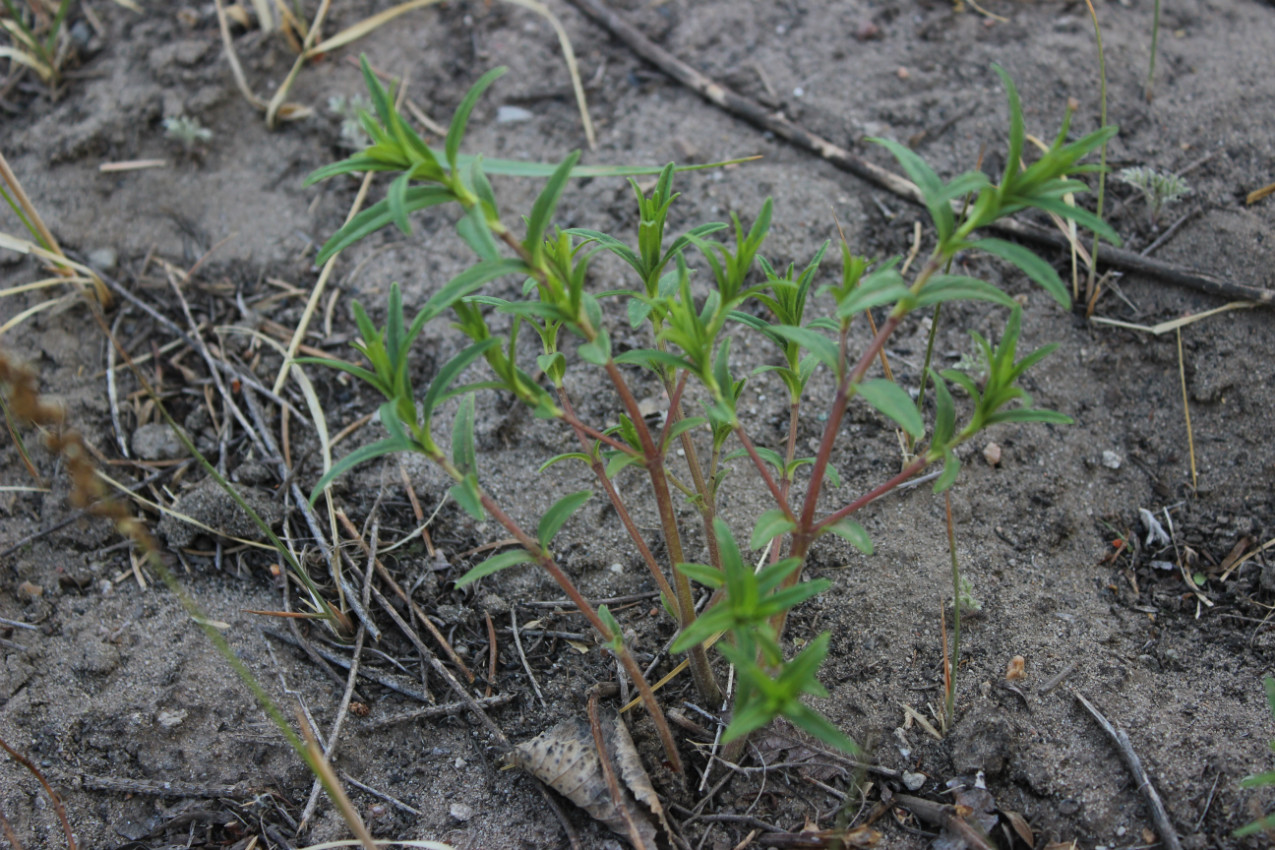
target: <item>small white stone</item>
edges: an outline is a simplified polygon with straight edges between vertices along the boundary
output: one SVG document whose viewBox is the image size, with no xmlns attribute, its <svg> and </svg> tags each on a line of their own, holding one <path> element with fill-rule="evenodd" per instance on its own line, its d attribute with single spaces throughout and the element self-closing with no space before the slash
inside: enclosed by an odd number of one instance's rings
<svg viewBox="0 0 1275 850">
<path fill-rule="evenodd" d="M 506 105 L 498 107 L 496 119 L 497 123 L 517 123 L 529 121 L 533 116 L 532 112 L 522 107 Z"/>
<path fill-rule="evenodd" d="M 921 789 L 927 778 L 924 774 L 915 772 L 904 772 L 902 776 L 902 780 L 906 788 L 911 791 L 917 791 Z"/>
<path fill-rule="evenodd" d="M 1110 450 L 1103 450 L 1101 458 L 1101 462 L 1104 467 L 1114 470 L 1119 469 L 1122 465 L 1123 461 L 1119 454 Z"/>
<path fill-rule="evenodd" d="M 162 709 L 157 713 L 156 720 L 161 726 L 167 729 L 171 729 L 181 724 L 187 718 L 187 711 L 184 709 Z"/>
<path fill-rule="evenodd" d="M 609 565 L 609 569 L 612 573 L 617 574 L 621 574 L 625 571 L 623 565 L 617 562 Z"/>
<path fill-rule="evenodd" d="M 455 802 L 450 805 L 449 810 L 450 816 L 457 821 L 462 822 L 466 822 L 472 818 L 474 814 L 472 807 L 462 802 Z"/>
</svg>

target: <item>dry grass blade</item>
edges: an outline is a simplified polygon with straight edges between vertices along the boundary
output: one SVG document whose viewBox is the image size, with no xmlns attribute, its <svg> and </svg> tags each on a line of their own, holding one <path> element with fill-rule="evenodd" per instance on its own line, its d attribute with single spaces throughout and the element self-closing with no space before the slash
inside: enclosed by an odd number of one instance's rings
<svg viewBox="0 0 1275 850">
<path fill-rule="evenodd" d="M 1193 491 L 1198 489 L 1198 480 L 1195 449 L 1189 406 L 1181 331 L 1180 325 L 1176 330 L 1176 336 L 1180 382 L 1188 443 L 1190 467 Z"/>
<path fill-rule="evenodd" d="M 311 767 L 338 809 L 343 819 L 355 834 L 359 843 L 367 850 L 375 850 L 377 845 L 367 828 L 357 810 L 345 793 L 340 781 L 317 741 L 314 733 L 304 716 L 298 713 L 298 722 L 303 733 L 306 747 L 310 756 Z"/>
<path fill-rule="evenodd" d="M 291 121 L 312 114 L 311 109 L 293 104 L 286 104 L 285 99 L 308 58 L 307 51 L 321 31 L 322 25 L 331 6 L 331 0 L 322 0 L 306 35 L 301 51 L 296 58 L 286 78 L 272 97 L 266 108 L 266 124 L 268 129 L 274 129 L 280 116 Z"/>
<path fill-rule="evenodd" d="M 535 0 L 503 0 L 505 2 L 531 11 L 545 19 L 554 30 L 569 73 L 589 148 L 593 150 L 596 146 L 596 135 L 591 121 L 575 54 L 565 29 L 555 15 L 545 6 Z M 303 57 L 307 58 L 324 53 L 353 42 L 406 13 L 443 2 L 443 0 L 409 0 L 362 20 L 318 44 L 308 47 Z"/>
<path fill-rule="evenodd" d="M 287 347 L 285 358 L 271 391 L 277 394 L 281 390 L 293 360 L 297 353 L 308 329 L 309 325 L 321 302 L 324 291 L 340 254 L 338 253 L 329 259 L 324 265 L 316 282 Z M 374 176 L 374 172 L 368 172 L 364 176 L 344 223 L 348 223 L 361 210 Z"/>
<path fill-rule="evenodd" d="M 1097 316 L 1090 317 L 1091 322 L 1098 324 L 1149 333 L 1157 336 L 1173 331 L 1215 315 L 1233 310 L 1253 308 L 1260 305 L 1253 302 L 1245 301 L 1237 301 L 1200 313 L 1192 314 L 1157 324 L 1152 326 L 1140 325 Z"/>
<path fill-rule="evenodd" d="M 265 111 L 267 104 L 254 93 L 248 83 L 233 45 L 227 13 L 222 0 L 215 0 L 215 5 L 223 46 L 235 80 L 238 87 L 245 100 L 255 108 Z"/>
</svg>

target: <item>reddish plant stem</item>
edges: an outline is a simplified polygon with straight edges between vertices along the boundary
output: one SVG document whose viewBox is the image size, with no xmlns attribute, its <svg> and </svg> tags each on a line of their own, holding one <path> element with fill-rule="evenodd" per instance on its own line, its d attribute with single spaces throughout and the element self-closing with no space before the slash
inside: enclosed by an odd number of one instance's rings
<svg viewBox="0 0 1275 850">
<path fill-rule="evenodd" d="M 564 406 L 564 415 L 561 419 L 576 431 L 604 443 L 609 447 L 631 456 L 637 456 L 637 452 L 626 444 L 602 433 L 582 422 L 576 417 L 573 411 Z M 586 452 L 589 450 L 586 442 Z"/>
<path fill-rule="evenodd" d="M 704 528 L 710 563 L 721 570 L 722 564 L 719 549 L 713 527 L 716 511 L 714 494 L 704 477 L 703 471 L 693 439 L 689 431 L 683 431 L 679 437 L 699 502 L 698 506 Z M 683 371 L 678 384 L 671 396 L 665 432 L 685 417 L 681 408 L 681 397 L 690 372 Z M 666 442 L 666 437 L 662 434 L 661 441 L 662 452 Z"/>
<path fill-rule="evenodd" d="M 604 640 L 609 643 L 620 636 L 613 634 L 591 605 L 548 553 L 510 517 L 484 492 L 480 492 L 480 501 L 486 511 L 501 524 L 554 580 Z M 667 759 L 675 772 L 681 774 L 684 770 L 667 720 L 639 666 L 621 640 L 618 644 L 618 655 L 623 666 L 641 695 L 644 704 L 652 718 L 664 746 Z"/>
<path fill-rule="evenodd" d="M 664 453 L 667 449 L 669 436 L 674 425 L 681 419 L 680 415 L 675 417 L 673 413 L 676 409 L 680 413 L 680 401 L 688 379 L 689 372 L 684 372 L 670 394 L 670 399 L 668 411 L 658 444 L 659 452 Z M 666 384 L 666 393 L 668 388 Z"/>
<path fill-rule="evenodd" d="M 629 513 L 626 506 L 610 481 L 600 460 L 594 456 L 585 434 L 580 428 L 575 431 L 584 452 L 590 459 L 590 465 L 602 486 L 621 521 L 652 575 L 661 592 L 665 594 L 671 604 L 676 599 L 676 595 Z M 574 418 L 574 414 L 570 400 L 564 388 L 559 387 L 559 399 L 565 410 Z"/>
<path fill-rule="evenodd" d="M 794 555 L 804 557 L 813 538 L 810 534 L 813 528 L 814 516 L 821 486 L 850 396 L 850 388 L 863 377 L 878 352 L 899 324 L 902 317 L 891 314 L 861 356 L 855 367 L 843 377 L 840 382 L 830 411 L 812 473 L 797 531 L 794 535 Z"/>
<path fill-rule="evenodd" d="M 693 623 L 696 617 L 690 580 L 675 567 L 685 559 L 662 456 L 658 452 L 653 438 L 642 416 L 637 402 L 613 359 L 607 361 L 605 368 L 638 434 L 642 446 L 668 552 L 672 563 L 680 628 L 685 629 Z M 722 700 L 722 693 L 709 664 L 706 650 L 702 643 L 692 647 L 688 654 L 693 679 L 701 697 L 712 705 L 719 705 Z"/>
<path fill-rule="evenodd" d="M 827 516 L 816 524 L 812 532 L 816 535 L 825 528 L 854 513 L 871 502 L 899 486 L 916 475 L 929 465 L 929 461 L 923 456 L 916 459 L 895 476 L 844 507 Z"/>
<path fill-rule="evenodd" d="M 743 429 L 742 425 L 737 425 L 734 430 L 737 437 L 744 446 L 754 463 L 760 475 L 770 491 L 778 506 L 789 519 L 795 520 L 784 493 L 779 484 L 776 483 L 763 460 L 758 454 L 752 442 Z"/>
</svg>

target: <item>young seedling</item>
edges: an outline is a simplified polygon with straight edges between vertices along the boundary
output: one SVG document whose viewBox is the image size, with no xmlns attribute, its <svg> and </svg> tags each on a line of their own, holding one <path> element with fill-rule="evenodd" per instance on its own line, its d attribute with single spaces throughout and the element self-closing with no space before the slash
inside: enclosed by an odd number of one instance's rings
<svg viewBox="0 0 1275 850">
<path fill-rule="evenodd" d="M 658 705 L 624 643 L 620 625 L 608 610 L 591 606 L 553 556 L 553 537 L 593 493 L 565 493 L 529 534 L 484 489 L 474 438 L 473 392 L 497 388 L 576 436 L 580 449 L 549 460 L 585 463 L 627 529 L 680 633 L 672 649 L 685 654 L 700 698 L 712 708 L 725 703 L 708 651 L 713 645 L 738 673 L 726 737 L 735 743 L 781 715 L 828 744 L 852 751 L 853 741 L 803 701 L 825 693 L 816 676 L 830 641 L 825 632 L 788 659 L 782 644 L 787 613 L 830 586 L 827 580 L 803 580 L 803 567 L 816 540 L 831 533 L 870 555 L 873 543 L 853 514 L 933 464 L 943 466 L 934 489 L 945 492 L 959 475 L 958 447 L 998 422 L 1066 424 L 1069 416 L 1035 407 L 1018 382 L 1053 346 L 1018 356 L 1022 309 L 1009 295 L 985 280 L 945 272 L 956 253 L 980 251 L 1009 262 L 1067 307 L 1068 293 L 1050 264 L 1020 245 L 978 235 L 981 228 L 1028 207 L 1053 212 L 1117 243 L 1115 233 L 1095 215 L 1062 199 L 1088 186 L 1068 176 L 1098 170 L 1079 161 L 1117 131 L 1108 127 L 1069 142 L 1069 113 L 1055 141 L 1038 160 L 1022 168 L 1025 129 L 1017 92 L 1002 69 L 1010 111 L 1007 166 L 998 183 L 974 170 L 945 183 L 918 155 L 894 141 L 876 140 L 894 155 L 925 198 L 938 244 L 908 280 L 895 257 L 874 263 L 843 248 L 839 279 L 816 287 L 826 246 L 801 270 L 779 271 L 760 256 L 773 213 L 767 200 L 751 225 L 707 222 L 676 236 L 667 233 L 675 169 L 666 167 L 648 195 L 633 183 L 640 218 L 636 246 L 597 230 L 552 228 L 555 208 L 577 166 L 574 152 L 555 168 L 525 219 L 504 217 L 480 158 L 461 160 L 459 151 L 469 113 L 500 70 L 485 75 L 460 103 L 441 153 L 428 148 L 393 106 L 393 99 L 364 63 L 374 113 L 360 116 L 372 143 L 365 149 L 310 176 L 310 182 L 350 172 L 384 171 L 394 175 L 385 199 L 349 221 L 320 251 L 319 262 L 390 223 L 408 233 L 411 212 L 448 204 L 456 210 L 456 232 L 478 257 L 471 267 L 436 290 L 409 324 L 398 285 L 391 286 L 386 325 L 378 328 L 359 304 L 353 305 L 367 367 L 326 360 L 302 359 L 344 370 L 380 392 L 384 439 L 348 454 L 322 477 L 313 493 L 358 463 L 400 450 L 421 453 L 453 480 L 451 494 L 474 518 L 493 517 L 522 547 L 485 560 L 457 580 L 464 585 L 519 563 L 535 563 L 559 584 L 621 660 L 656 722 L 672 763 L 680 763 Z M 981 360 L 979 379 L 957 369 L 928 372 L 933 391 L 926 410 L 892 380 L 867 377 L 882 348 L 911 312 L 954 300 L 985 300 L 1007 308 L 1008 316 L 996 342 L 971 332 Z M 851 403 L 866 403 L 913 438 L 915 454 L 902 471 L 829 512 L 820 508 L 824 480 L 839 483 L 832 457 Z M 750 376 L 778 379 L 789 400 L 788 440 L 779 448 L 756 444 L 737 405 L 747 379 L 731 373 L 732 338 L 750 332 L 778 348 L 782 361 Z M 748 547 L 772 552 L 755 571 L 718 510 L 718 488 L 736 458 L 750 465 L 773 505 L 755 519 Z M 410 384 L 410 347 L 427 323 L 446 316 L 470 341 L 440 369 L 422 396 Z M 579 419 L 566 377 L 577 370 L 595 370 L 618 401 L 609 428 Z M 796 457 L 798 422 L 810 404 L 809 381 L 817 370 L 827 371 L 835 387 L 815 457 Z M 589 290 L 588 263 L 599 251 L 613 253 L 632 271 L 626 288 L 598 293 Z M 706 564 L 689 555 L 675 503 L 680 494 L 696 509 L 706 542 Z M 645 348 L 614 351 L 606 303 L 618 301 L 620 315 L 649 341 Z M 668 395 L 661 425 L 647 423 L 632 383 L 645 378 L 656 382 Z M 644 500 L 659 517 L 663 559 L 630 519 L 630 498 Z M 888 310 L 869 344 L 852 353 L 849 334 L 856 317 L 875 307 Z M 461 396 L 448 449 L 438 443 L 433 422 L 444 402 Z M 621 497 L 614 480 L 635 471 L 646 484 L 639 496 Z M 523 281 L 521 298 L 497 297 L 489 283 L 509 277 Z M 713 603 L 696 614 L 696 585 L 713 591 Z M 530 332 L 539 343 L 533 365 L 519 340 Z M 486 377 L 466 386 L 461 377 L 481 364 Z M 960 412 L 948 384 L 965 390 Z M 498 315 L 509 328 L 502 336 L 490 324 Z M 734 238 L 724 243 L 707 238 L 724 229 Z M 675 445 L 683 450 L 675 465 L 669 457 Z"/>
<path fill-rule="evenodd" d="M 185 154 L 190 155 L 198 145 L 210 142 L 213 137 L 212 131 L 202 126 L 196 118 L 181 115 L 164 118 L 162 124 L 165 131 L 165 137 L 181 143 Z"/>
<path fill-rule="evenodd" d="M 1158 228 L 1161 212 L 1165 206 L 1189 194 L 1192 190 L 1183 178 L 1173 172 L 1160 172 L 1147 166 L 1137 166 L 1123 169 L 1117 174 L 1122 181 L 1138 189 L 1147 202 L 1149 222 L 1153 228 Z"/>
</svg>

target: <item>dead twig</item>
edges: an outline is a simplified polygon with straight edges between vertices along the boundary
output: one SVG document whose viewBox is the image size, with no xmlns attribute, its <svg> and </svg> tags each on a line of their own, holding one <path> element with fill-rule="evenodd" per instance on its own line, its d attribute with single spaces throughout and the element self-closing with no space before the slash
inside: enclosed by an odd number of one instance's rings
<svg viewBox="0 0 1275 850">
<path fill-rule="evenodd" d="M 714 105 L 757 127 L 821 157 L 839 169 L 861 178 L 915 204 L 924 205 L 920 192 L 914 184 L 882 167 L 872 164 L 749 98 L 743 96 L 716 82 L 656 44 L 599 0 L 570 0 L 574 5 L 629 46 L 631 50 Z M 1171 283 L 1225 298 L 1251 301 L 1262 306 L 1275 307 L 1275 289 L 1225 280 L 1115 247 L 1103 246 L 1103 259 L 1107 265 L 1129 272 L 1143 273 Z M 987 228 L 1030 242 L 1070 250 L 1070 243 L 1064 234 L 1008 219 Z"/>
<path fill-rule="evenodd" d="M 330 760 L 334 754 L 339 741 L 339 735 L 345 719 L 354 690 L 366 635 L 368 630 L 365 623 L 360 623 L 356 635 L 347 682 L 330 732 L 326 744 L 323 748 L 324 757 Z M 369 607 L 370 595 L 372 588 L 371 577 L 379 539 L 379 520 L 373 520 L 370 535 L 369 559 L 364 575 L 362 605 L 365 610 Z M 317 805 L 322 785 L 317 777 L 313 784 L 310 797 L 300 819 L 298 833 L 304 830 Z"/>
<path fill-rule="evenodd" d="M 361 726 L 367 729 L 376 729 L 421 719 L 429 719 L 460 714 L 468 709 L 468 702 L 451 702 L 443 704 L 416 709 L 376 720 Z M 499 707 L 515 700 L 517 695 L 511 693 L 488 697 L 476 698 L 475 703 L 484 708 Z"/>
<path fill-rule="evenodd" d="M 434 703 L 432 697 L 425 692 L 405 685 L 388 677 L 372 674 L 360 669 L 359 675 L 366 680 L 383 686 L 391 690 L 423 703 Z M 266 636 L 278 641 L 297 648 L 301 648 L 301 644 L 289 634 L 264 627 L 259 630 Z M 314 651 L 328 662 L 334 665 L 348 670 L 351 665 L 350 661 L 319 647 L 314 647 Z"/>
<path fill-rule="evenodd" d="M 544 708 L 548 707 L 537 681 L 526 657 L 519 634 L 516 613 L 516 606 L 511 606 L 510 611 L 512 635 L 518 655 L 531 683 L 534 693 Z"/>
<path fill-rule="evenodd" d="M 1167 850 L 1181 850 L 1181 844 L 1163 803 L 1136 753 L 1126 732 L 1121 729 L 1116 729 L 1096 707 L 1079 692 L 1074 692 L 1075 697 L 1094 719 L 1115 744 L 1122 759 L 1138 785 L 1138 789 L 1147 803 L 1152 819 L 1160 838 Z"/>
<path fill-rule="evenodd" d="M 378 575 L 409 608 L 414 618 L 420 620 L 449 658 L 462 672 L 470 682 L 474 681 L 474 676 L 443 635 L 410 596 L 392 576 L 379 558 L 373 559 Z M 352 522 L 343 510 L 338 510 L 335 515 L 351 540 L 360 546 L 367 555 L 368 548 Z"/>
<path fill-rule="evenodd" d="M 988 839 L 979 829 L 958 814 L 955 806 L 937 803 L 909 795 L 897 794 L 893 799 L 894 804 L 904 807 L 919 818 L 932 826 L 939 827 L 951 834 L 959 836 L 969 846 L 978 850 L 996 850 L 995 846 Z"/>
<path fill-rule="evenodd" d="M 1080 666 L 1080 661 L 1076 660 L 1066 665 L 1062 670 L 1049 680 L 1041 687 L 1040 692 L 1043 695 L 1048 694 L 1058 687 L 1064 680 L 1078 670 Z"/>
</svg>

